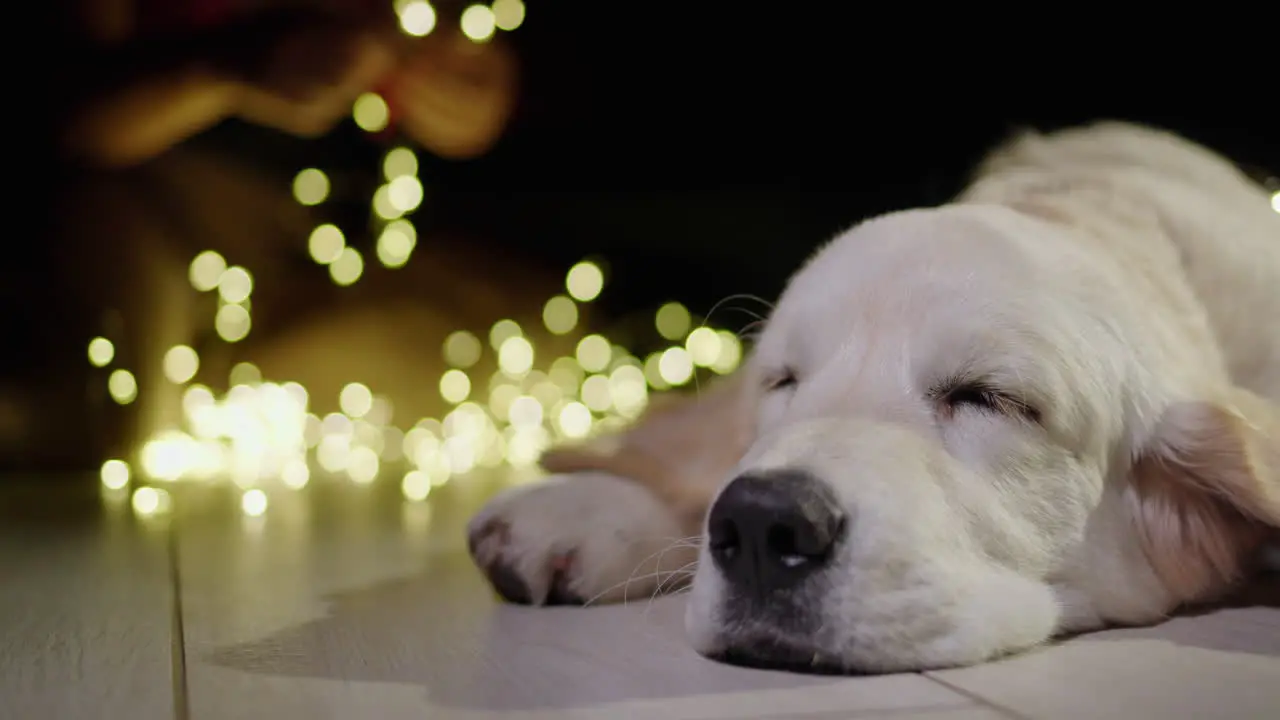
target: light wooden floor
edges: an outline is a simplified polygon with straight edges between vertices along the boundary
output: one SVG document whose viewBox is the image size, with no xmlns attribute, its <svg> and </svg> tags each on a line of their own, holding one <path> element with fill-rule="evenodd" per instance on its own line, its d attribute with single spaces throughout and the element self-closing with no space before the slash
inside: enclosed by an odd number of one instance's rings
<svg viewBox="0 0 1280 720">
<path fill-rule="evenodd" d="M 104 504 L 95 490 L 14 488 L 0 490 L 0 718 L 7 720 L 198 718 L 339 718 L 393 720 L 400 718 L 806 719 L 865 718 L 972 720 L 991 718 L 1280 718 L 1280 608 L 1258 605 L 1175 619 L 1159 627 L 1102 632 L 995 664 L 946 672 L 861 678 L 814 677 L 728 667 L 695 656 L 682 639 L 680 596 L 613 607 L 530 609 L 498 604 L 463 554 L 462 523 L 489 488 L 460 485 L 443 487 L 426 503 L 405 503 L 392 482 L 365 487 L 317 480 L 301 492 L 271 492 L 271 509 L 261 518 L 244 517 L 230 488 L 184 488 L 170 520 L 136 520 L 125 505 Z"/>
</svg>

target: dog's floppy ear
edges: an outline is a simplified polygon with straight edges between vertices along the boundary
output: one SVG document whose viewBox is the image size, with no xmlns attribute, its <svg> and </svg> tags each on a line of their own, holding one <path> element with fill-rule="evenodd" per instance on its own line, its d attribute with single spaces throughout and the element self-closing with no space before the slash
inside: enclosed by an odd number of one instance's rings
<svg viewBox="0 0 1280 720">
<path fill-rule="evenodd" d="M 540 464 L 549 471 L 559 473 L 587 471 L 603 471 L 643 484 L 673 509 L 689 527 L 696 527 L 715 494 L 754 440 L 755 384 L 750 382 L 748 370 L 743 369 L 733 375 L 704 385 L 697 391 L 657 396 L 637 423 L 621 433 L 600 437 L 581 444 L 556 448 L 543 455 Z"/>
<path fill-rule="evenodd" d="M 1252 553 L 1280 526 L 1280 406 L 1243 389 L 1234 388 L 1218 401 L 1183 403 L 1167 408 L 1154 434 L 1137 459 L 1129 497 L 1150 562 L 1165 584 L 1184 602 L 1201 600 L 1226 589 L 1239 577 Z"/>
</svg>

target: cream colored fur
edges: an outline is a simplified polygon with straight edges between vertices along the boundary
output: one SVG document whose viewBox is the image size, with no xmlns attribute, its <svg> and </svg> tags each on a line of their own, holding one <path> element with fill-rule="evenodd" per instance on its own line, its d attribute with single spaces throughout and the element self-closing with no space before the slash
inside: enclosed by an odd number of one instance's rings
<svg viewBox="0 0 1280 720">
<path fill-rule="evenodd" d="M 1046 135 L 1026 134 L 991 154 L 961 197 L 942 207 L 895 213 L 862 223 L 833 240 L 794 276 L 739 375 L 693 398 L 672 402 L 620 436 L 550 453 L 544 464 L 559 475 L 546 484 L 497 496 L 471 526 L 483 568 L 516 567 L 538 603 L 554 575 L 581 599 L 648 596 L 663 575 L 687 565 L 690 550 L 664 557 L 649 552 L 682 536 L 700 536 L 703 516 L 721 487 L 739 473 L 785 467 L 804 469 L 832 486 L 852 521 L 820 593 L 805 597 L 823 632 L 801 636 L 766 617 L 742 619 L 725 614 L 725 582 L 703 551 L 688 599 L 687 628 L 692 646 L 710 656 L 750 643 L 799 649 L 820 665 L 863 671 L 899 671 L 979 662 L 1041 643 L 1059 633 L 1158 620 L 1183 605 L 1215 598 L 1249 575 L 1255 553 L 1280 523 L 1280 217 L 1272 211 L 1267 193 L 1214 153 L 1169 133 L 1123 123 L 1102 123 Z M 984 378 L 1035 406 L 1036 418 L 944 405 L 930 390 L 958 375 Z M 794 387 L 768 391 L 767 381 L 786 369 L 798 378 Z"/>
</svg>

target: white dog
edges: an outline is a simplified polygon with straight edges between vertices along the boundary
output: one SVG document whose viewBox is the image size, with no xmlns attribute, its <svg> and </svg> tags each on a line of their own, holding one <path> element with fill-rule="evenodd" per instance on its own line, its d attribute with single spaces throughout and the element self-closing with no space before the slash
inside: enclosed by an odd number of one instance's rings
<svg viewBox="0 0 1280 720">
<path fill-rule="evenodd" d="M 1157 621 L 1181 605 L 1212 600 L 1249 575 L 1261 548 L 1280 523 L 1280 220 L 1265 192 L 1224 159 L 1175 135 L 1127 124 L 1107 123 L 1045 135 L 1024 135 L 993 154 L 955 203 L 870 219 L 833 240 L 793 277 L 740 373 L 695 397 L 656 404 L 644 420 L 621 435 L 550 453 L 543 462 L 557 476 L 498 495 L 470 524 L 472 554 L 499 591 L 511 600 L 536 604 L 648 597 L 665 577 L 696 565 L 685 618 L 689 639 L 700 653 L 734 662 L 820 671 L 887 672 L 972 664 L 1036 645 L 1059 633 Z"/>
</svg>

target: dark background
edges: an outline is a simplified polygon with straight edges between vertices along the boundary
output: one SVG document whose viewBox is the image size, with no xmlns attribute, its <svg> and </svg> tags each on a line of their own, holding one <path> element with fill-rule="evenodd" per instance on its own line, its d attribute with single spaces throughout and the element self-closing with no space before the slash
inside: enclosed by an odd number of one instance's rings
<svg viewBox="0 0 1280 720">
<path fill-rule="evenodd" d="M 680 299 L 698 316 L 732 293 L 775 298 L 790 273 L 825 240 L 862 219 L 891 210 L 945 202 L 960 189 L 981 155 L 1020 128 L 1050 129 L 1098 119 L 1125 119 L 1162 126 L 1207 144 L 1263 176 L 1280 174 L 1280 89 L 1274 40 L 1280 5 L 1241 12 L 1220 6 L 1181 16 L 1167 9 L 1121 28 L 1116 7 L 1104 15 L 1064 5 L 947 18 L 937 9 L 837 3 L 621 3 L 526 0 L 527 18 L 508 38 L 521 58 L 521 93 L 515 118 L 494 150 L 477 160 L 447 161 L 419 152 L 427 200 L 413 218 L 421 236 L 474 243 L 554 277 L 585 256 L 603 261 L 609 278 L 597 304 L 613 320 L 650 315 L 661 302 Z M 16 189 L 0 294 L 9 324 L 0 377 L 13 388 L 72 363 L 82 372 L 85 332 L 64 302 L 50 267 L 63 248 L 30 218 L 55 204 L 70 170 L 59 166 L 42 130 L 58 125 L 59 100 L 76 80 L 55 67 L 77 49 L 53 42 L 62 2 L 28 5 L 38 11 L 28 50 L 12 46 L 25 102 L 11 111 L 9 168 Z M 372 188 L 389 141 L 360 132 L 349 120 L 324 138 L 305 140 L 231 121 L 187 143 L 222 155 L 286 186 L 300 167 L 323 167 L 335 182 Z M 746 313 L 710 318 L 716 326 L 738 328 L 753 318 Z M 355 223 L 368 221 L 367 194 L 349 208 Z"/>
<path fill-rule="evenodd" d="M 822 241 L 859 220 L 891 209 L 944 202 L 961 187 L 970 168 L 991 146 L 1022 126 L 1049 129 L 1106 117 L 1158 124 L 1199 140 L 1254 168 L 1280 173 L 1280 96 L 1273 30 L 1280 22 L 1280 10 L 1202 12 L 1193 17 L 1171 13 L 1121 28 L 1117 17 L 1059 5 L 1021 13 L 945 17 L 940 10 L 906 8 L 902 14 L 859 4 L 616 3 L 528 0 L 526 21 L 511 37 L 522 61 L 520 109 L 502 142 L 486 156 L 469 162 L 434 161 L 424 153 L 423 180 L 431 185 L 432 203 L 415 221 L 479 236 L 558 269 L 591 253 L 607 259 L 613 272 L 603 303 L 622 313 L 678 296 L 696 310 L 736 291 L 775 296 L 789 272 Z M 349 124 L 322 140 L 298 140 L 233 122 L 194 142 L 214 143 L 287 178 L 302 164 L 362 171 L 375 166 L 382 147 Z"/>
</svg>

